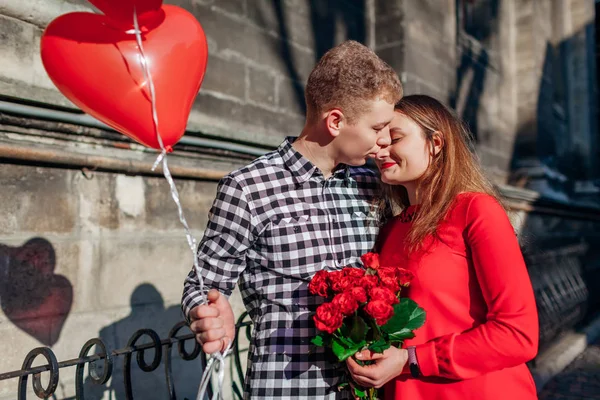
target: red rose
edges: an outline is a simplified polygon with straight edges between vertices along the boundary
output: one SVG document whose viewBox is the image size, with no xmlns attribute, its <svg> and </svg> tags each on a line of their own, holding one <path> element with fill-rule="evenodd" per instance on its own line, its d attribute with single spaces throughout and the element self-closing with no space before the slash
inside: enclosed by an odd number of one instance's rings
<svg viewBox="0 0 600 400">
<path fill-rule="evenodd" d="M 337 305 L 333 303 L 325 303 L 317 307 L 316 314 L 313 318 L 317 329 L 330 333 L 330 334 L 336 331 L 342 324 L 343 320 L 343 316 L 339 309 Z"/>
<path fill-rule="evenodd" d="M 371 301 L 380 300 L 385 302 L 388 304 L 395 304 L 399 302 L 398 298 L 396 297 L 395 292 L 385 287 L 375 287 L 370 290 L 369 294 Z"/>
<path fill-rule="evenodd" d="M 357 302 L 361 303 L 365 303 L 367 300 L 367 293 L 365 289 L 361 286 L 352 287 L 349 291 L 356 300 Z"/>
<path fill-rule="evenodd" d="M 380 277 L 391 277 L 396 278 L 397 274 L 397 268 L 387 266 L 385 267 L 380 267 L 377 271 L 377 275 Z"/>
<path fill-rule="evenodd" d="M 393 307 L 389 304 L 382 300 L 372 300 L 365 306 L 365 310 L 369 315 L 373 317 L 378 325 L 383 325 L 392 317 L 394 312 Z"/>
<path fill-rule="evenodd" d="M 350 291 L 346 291 L 346 292 L 336 295 L 331 303 L 335 303 L 342 314 L 346 315 L 350 315 L 354 313 L 358 308 L 358 303 L 357 301 Z"/>
<path fill-rule="evenodd" d="M 337 293 L 341 293 L 354 286 L 355 279 L 351 277 L 347 276 L 346 277 L 342 271 L 335 271 L 330 273 L 330 277 L 331 285 L 332 290 Z"/>
<path fill-rule="evenodd" d="M 397 272 L 398 282 L 400 285 L 405 287 L 409 286 L 411 282 L 414 278 L 414 274 L 410 271 L 406 269 L 402 268 L 397 268 Z"/>
<path fill-rule="evenodd" d="M 400 289 L 396 276 L 383 276 L 385 277 L 380 277 L 381 283 L 384 287 L 390 290 L 394 293 L 397 293 Z"/>
<path fill-rule="evenodd" d="M 357 268 L 346 267 L 341 270 L 344 272 L 345 276 L 355 278 L 360 278 L 364 276 L 365 274 L 365 270 Z"/>
<path fill-rule="evenodd" d="M 374 269 L 378 269 L 380 265 L 379 262 L 379 254 L 377 253 L 369 252 L 365 254 L 364 254 L 360 257 L 363 264 L 368 268 Z"/>
<path fill-rule="evenodd" d="M 379 279 L 377 276 L 373 275 L 365 275 L 365 276 L 361 278 L 357 283 L 367 291 L 369 291 L 371 288 L 379 285 Z"/>
<path fill-rule="evenodd" d="M 318 295 L 327 298 L 329 289 L 329 279 L 328 272 L 324 270 L 320 270 L 313 277 L 309 283 L 308 288 L 310 292 L 314 295 Z"/>
</svg>

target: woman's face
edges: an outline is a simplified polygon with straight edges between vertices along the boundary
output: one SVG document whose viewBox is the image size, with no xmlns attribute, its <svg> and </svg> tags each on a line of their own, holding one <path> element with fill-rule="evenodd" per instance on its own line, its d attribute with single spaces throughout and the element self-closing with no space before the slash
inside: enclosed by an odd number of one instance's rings
<svg viewBox="0 0 600 400">
<path fill-rule="evenodd" d="M 425 135 L 421 127 L 408 117 L 398 112 L 397 111 L 389 127 L 391 136 L 391 145 L 381 149 L 377 154 L 376 162 L 381 174 L 381 179 L 384 183 L 392 185 L 402 185 L 410 189 L 410 187 L 415 188 L 419 180 L 425 173 L 430 163 L 431 157 L 431 145 L 426 139 Z"/>
</svg>

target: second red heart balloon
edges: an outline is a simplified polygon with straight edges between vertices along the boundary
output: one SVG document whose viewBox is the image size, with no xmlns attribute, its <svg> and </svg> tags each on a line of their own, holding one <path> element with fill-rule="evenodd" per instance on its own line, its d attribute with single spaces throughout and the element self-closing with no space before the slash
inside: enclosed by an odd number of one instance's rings
<svg viewBox="0 0 600 400">
<path fill-rule="evenodd" d="M 126 29 L 133 27 L 133 17 L 134 9 L 138 16 L 140 26 L 147 24 L 151 20 L 156 17 L 162 6 L 162 0 L 88 0 L 108 17 L 112 20 L 112 24 Z"/>
<path fill-rule="evenodd" d="M 160 148 L 153 123 L 151 98 L 135 36 L 116 29 L 108 25 L 108 16 L 79 12 L 62 15 L 49 24 L 41 38 L 41 56 L 46 71 L 58 89 L 69 99 L 83 110 L 120 132 L 149 147 Z M 185 132 L 188 116 L 204 76 L 208 56 L 206 39 L 202 28 L 193 15 L 180 7 L 164 5 L 160 13 L 160 19 L 143 32 L 143 47 L 155 88 L 159 131 L 164 144 L 168 148 L 177 142 Z"/>
</svg>

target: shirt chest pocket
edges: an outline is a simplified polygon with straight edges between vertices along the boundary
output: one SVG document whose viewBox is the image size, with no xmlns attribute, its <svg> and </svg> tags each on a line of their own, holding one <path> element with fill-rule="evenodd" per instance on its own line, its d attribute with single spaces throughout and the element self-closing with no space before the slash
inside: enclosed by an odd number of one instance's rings
<svg viewBox="0 0 600 400">
<path fill-rule="evenodd" d="M 263 240 L 266 248 L 263 254 L 267 257 L 274 268 L 284 275 L 292 275 L 297 278 L 306 279 L 313 275 L 327 259 L 331 259 L 330 248 L 332 222 L 330 217 L 323 210 L 315 209 L 309 209 L 288 213 L 284 213 L 279 217 L 271 221 L 264 232 Z"/>
</svg>

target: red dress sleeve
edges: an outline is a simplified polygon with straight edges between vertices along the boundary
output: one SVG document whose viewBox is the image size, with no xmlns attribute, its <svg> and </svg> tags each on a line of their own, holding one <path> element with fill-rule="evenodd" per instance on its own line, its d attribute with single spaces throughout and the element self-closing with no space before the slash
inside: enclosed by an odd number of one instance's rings
<svg viewBox="0 0 600 400">
<path fill-rule="evenodd" d="M 437 376 L 460 380 L 472 378 L 486 373 L 521 364 L 535 357 L 538 346 L 538 320 L 534 296 L 530 280 L 515 233 L 504 210 L 493 197 L 486 195 L 476 195 L 470 199 L 466 212 L 466 225 L 464 233 L 467 244 L 467 257 L 471 258 L 478 282 L 487 306 L 487 315 L 486 322 L 467 331 L 454 333 L 436 338 L 418 346 L 416 352 L 421 371 L 424 376 Z"/>
</svg>

